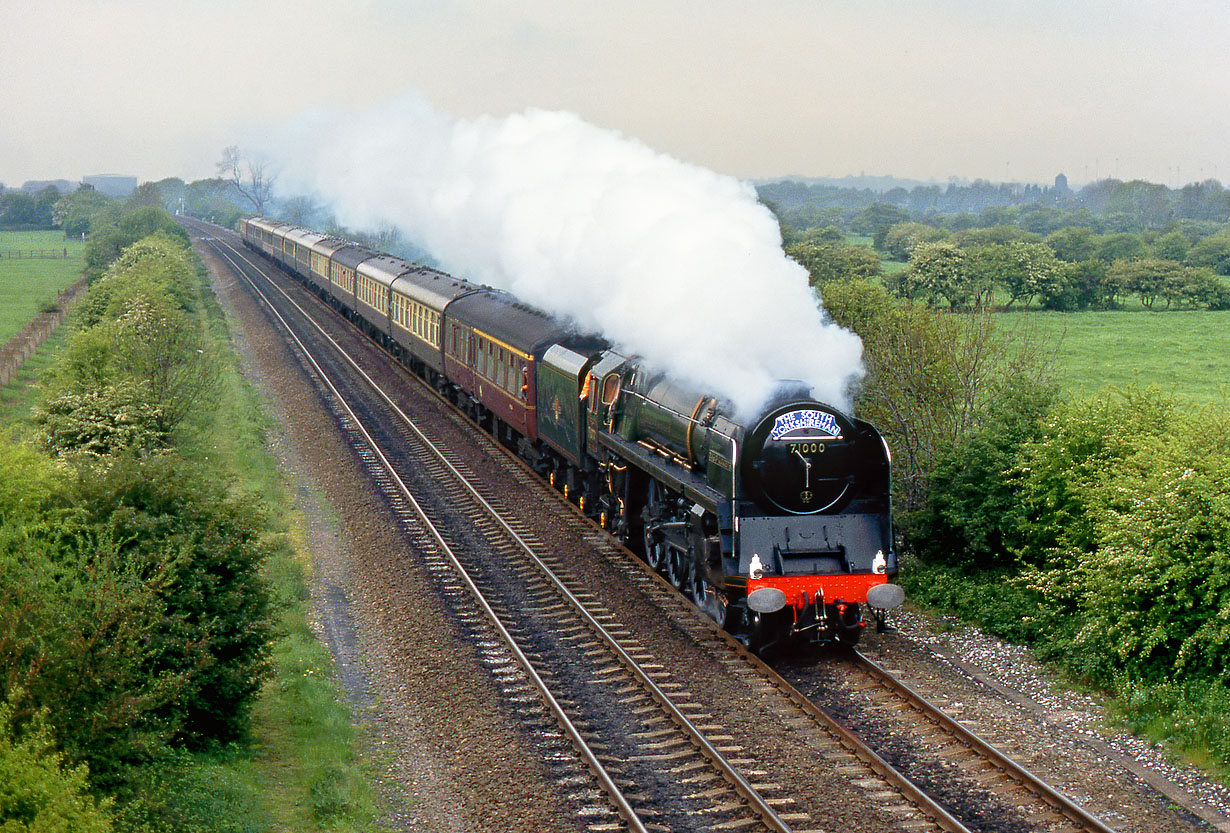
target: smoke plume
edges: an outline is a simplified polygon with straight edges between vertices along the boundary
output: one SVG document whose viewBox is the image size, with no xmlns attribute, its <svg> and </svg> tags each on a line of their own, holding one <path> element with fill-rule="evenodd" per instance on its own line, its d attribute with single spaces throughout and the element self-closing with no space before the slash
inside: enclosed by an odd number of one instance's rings
<svg viewBox="0 0 1230 833">
<path fill-rule="evenodd" d="M 731 401 L 745 414 L 760 406 L 783 378 L 811 384 L 815 397 L 848 408 L 850 387 L 861 377 L 861 344 L 856 336 L 828 321 L 802 267 L 783 255 L 778 225 L 749 184 L 668 157 L 618 133 L 590 125 L 571 113 L 531 110 L 501 118 L 456 119 L 441 114 L 420 101 L 408 100 L 362 113 L 316 113 L 297 124 L 270 154 L 283 161 L 281 184 L 326 201 L 344 225 L 361 229 L 389 222 L 425 248 L 452 274 L 506 289 L 543 310 L 573 320 L 580 331 L 601 333 L 623 351 L 636 354 L 655 367 Z"/>
</svg>

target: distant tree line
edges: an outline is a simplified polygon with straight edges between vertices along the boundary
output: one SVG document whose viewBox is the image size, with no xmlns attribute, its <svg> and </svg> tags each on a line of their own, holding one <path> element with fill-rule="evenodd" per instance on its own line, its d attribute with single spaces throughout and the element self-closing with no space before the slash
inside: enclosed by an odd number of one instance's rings
<svg viewBox="0 0 1230 833">
<path fill-rule="evenodd" d="M 50 186 L 35 193 L 13 190 L 0 192 L 0 230 L 62 230 L 66 237 L 79 237 L 90 232 L 90 222 L 100 209 L 109 206 L 115 216 L 134 208 L 155 207 L 173 214 L 183 212 L 232 227 L 250 209 L 246 208 L 242 196 L 233 183 L 223 179 L 207 179 L 189 183 L 177 178 L 170 178 L 159 181 L 142 183 L 127 199 L 111 198 L 89 185 L 82 185 L 74 191 L 62 194 L 56 187 Z"/>
<path fill-rule="evenodd" d="M 995 305 L 1004 309 L 1035 304 L 1052 310 L 1117 309 L 1134 297 L 1146 309 L 1230 309 L 1230 193 L 1213 181 L 1172 191 L 1161 185 L 1107 182 L 1094 184 L 1074 195 L 1046 189 L 1007 192 L 1008 196 L 1037 198 L 1027 204 L 987 205 L 976 216 L 965 211 L 943 214 L 936 206 L 969 204 L 979 194 L 985 197 L 999 193 L 975 186 L 949 188 L 952 196 L 917 187 L 906 202 L 921 203 L 920 190 L 930 195 L 924 213 L 914 213 L 898 204 L 873 200 L 856 212 L 798 201 L 816 189 L 762 187 L 762 194 L 785 194 L 796 200 L 790 210 L 771 202 L 781 221 L 787 253 L 807 268 L 816 286 L 838 279 L 881 278 L 895 295 L 957 310 Z M 871 248 L 849 242 L 850 234 L 870 238 Z M 805 228 L 794 224 L 820 219 L 833 223 Z M 837 195 L 820 188 L 819 201 L 837 199 Z"/>
<path fill-rule="evenodd" d="M 0 229 L 13 230 L 34 230 L 49 229 L 53 227 L 53 212 L 55 204 L 60 198 L 60 192 L 53 186 L 48 186 L 38 192 L 30 193 L 18 190 L 7 190 L 0 193 Z"/>
<path fill-rule="evenodd" d="M 762 184 L 758 188 L 761 199 L 774 208 L 787 231 L 833 226 L 872 236 L 897 223 L 914 220 L 953 231 L 1008 225 L 1043 236 L 1064 227 L 1087 227 L 1099 234 L 1154 231 L 1187 224 L 1189 236 L 1202 222 L 1221 227 L 1230 219 L 1230 191 L 1214 180 L 1192 183 L 1178 189 L 1139 180 L 1125 182 L 1107 178 L 1072 192 L 1065 184 L 1053 187 L 1009 183 L 993 184 L 980 179 L 971 184 L 921 185 L 911 189 L 895 188 L 885 192 L 787 181 Z"/>
</svg>

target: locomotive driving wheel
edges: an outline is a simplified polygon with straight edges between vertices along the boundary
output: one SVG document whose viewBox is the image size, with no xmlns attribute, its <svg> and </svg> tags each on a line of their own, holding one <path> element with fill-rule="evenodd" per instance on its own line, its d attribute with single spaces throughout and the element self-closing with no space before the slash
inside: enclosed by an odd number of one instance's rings
<svg viewBox="0 0 1230 833">
<path fill-rule="evenodd" d="M 695 606 L 721 626 L 725 625 L 727 605 L 727 601 L 724 594 L 719 593 L 709 581 L 693 566 L 693 571 L 691 587 L 691 597 Z"/>
<path fill-rule="evenodd" d="M 685 591 L 689 585 L 692 571 L 690 555 L 674 547 L 668 547 L 665 569 L 665 576 L 670 583 L 680 591 Z"/>
<path fill-rule="evenodd" d="M 655 533 L 647 523 L 644 534 L 645 560 L 650 567 L 656 571 L 662 572 L 667 560 L 667 549 L 665 543 L 661 540 L 656 532 Z"/>
</svg>

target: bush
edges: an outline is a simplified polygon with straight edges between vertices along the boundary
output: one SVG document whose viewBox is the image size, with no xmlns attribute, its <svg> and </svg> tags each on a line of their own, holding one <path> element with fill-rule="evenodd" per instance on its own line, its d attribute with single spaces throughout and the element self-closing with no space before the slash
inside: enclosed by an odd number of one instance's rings
<svg viewBox="0 0 1230 833">
<path fill-rule="evenodd" d="M 105 789 L 121 780 L 125 768 L 157 758 L 174 734 L 175 726 L 164 717 L 183 688 L 177 668 L 166 674 L 155 672 L 153 648 L 161 612 L 152 590 L 117 554 L 116 542 L 76 522 L 73 516 L 56 518 L 54 514 L 21 531 L 6 527 L 0 546 L 0 695 L 10 703 L 14 720 L 23 726 L 45 710 L 47 727 L 73 764 L 87 763 L 96 785 Z"/>
<path fill-rule="evenodd" d="M 1085 623 L 1075 643 L 1078 651 L 1110 653 L 1131 678 L 1154 682 L 1195 677 L 1230 684 L 1230 495 L 1226 489 L 1230 468 L 1225 452 L 1212 459 L 1193 459 L 1189 444 L 1177 441 L 1165 449 L 1151 449 L 1148 465 L 1131 466 L 1101 486 L 1095 519 L 1097 547 L 1074 577 Z"/>
<path fill-rule="evenodd" d="M 911 514 L 925 508 L 935 463 L 968 433 L 987 420 L 988 409 L 1008 393 L 1009 381 L 1041 391 L 1049 370 L 1029 341 L 999 334 L 989 313 L 962 315 L 937 313 L 916 302 L 895 302 L 882 286 L 866 281 L 828 283 L 823 290 L 825 305 L 834 321 L 855 331 L 862 338 L 867 374 L 856 396 L 856 411 L 882 431 L 894 455 L 894 507 L 908 531 Z"/>
<path fill-rule="evenodd" d="M 270 590 L 260 571 L 268 548 L 262 537 L 262 518 L 251 505 L 228 496 L 225 485 L 214 481 L 205 471 L 173 455 L 140 460 L 116 460 L 108 467 L 84 467 L 74 489 L 73 500 L 91 523 L 122 544 L 118 554 L 139 573 L 163 608 L 158 631 L 151 644 L 155 652 L 151 673 L 184 673 L 183 686 L 174 704 L 162 709 L 163 716 L 177 726 L 179 738 L 195 746 L 242 737 L 250 708 L 269 669 L 269 643 L 272 633 Z"/>
<path fill-rule="evenodd" d="M 104 274 L 107 268 L 125 249 L 141 239 L 160 231 L 180 240 L 184 245 L 188 245 L 187 234 L 164 209 L 155 207 L 143 207 L 124 212 L 114 205 L 110 205 L 95 213 L 90 220 L 90 236 L 85 253 L 87 280 L 92 283 Z"/>
<path fill-rule="evenodd" d="M 148 401 L 142 389 L 132 382 L 100 385 L 91 390 L 54 393 L 33 411 L 32 418 L 37 428 L 35 437 L 45 449 L 57 454 L 76 454 L 99 457 L 131 452 L 141 455 L 147 455 L 170 448 L 171 437 L 164 427 L 164 416 L 159 406 Z"/>
<path fill-rule="evenodd" d="M 1040 606 L 1041 597 L 1018 580 L 1013 570 L 989 570 L 972 573 L 964 568 L 914 562 L 898 577 L 912 602 L 955 614 L 963 620 L 975 623 L 988 633 L 1021 644 L 1037 645 L 1054 636 L 1054 626 Z"/>
<path fill-rule="evenodd" d="M 1027 445 L 1019 473 L 1024 516 L 1016 553 L 1030 568 L 1026 580 L 1042 595 L 1050 616 L 1079 626 L 1067 648 L 1069 663 L 1103 686 L 1120 676 L 1148 683 L 1199 678 L 1225 684 L 1230 678 L 1230 495 L 1230 420 L 1220 411 L 1181 411 L 1154 391 L 1127 390 L 1056 408 L 1048 418 L 1042 437 Z"/>
<path fill-rule="evenodd" d="M 981 418 L 949 448 L 940 452 L 930 476 L 925 505 L 910 521 L 908 532 L 921 558 L 932 562 L 979 569 L 1015 566 L 1005 547 L 1021 524 L 1018 487 L 1012 475 L 1022 446 L 1040 435 L 1043 419 L 1057 396 L 1055 386 L 1030 375 L 1009 375 L 989 396 Z"/>
<path fill-rule="evenodd" d="M 132 246 L 90 290 L 82 306 L 79 329 L 49 377 L 41 406 L 33 413 L 43 447 L 57 454 L 109 455 L 125 451 L 148 453 L 169 448 L 188 417 L 216 395 L 220 375 L 213 349 L 190 312 L 195 303 L 196 265 L 188 251 L 176 241 L 156 235 Z"/>
<path fill-rule="evenodd" d="M 1099 484 L 1128 457 L 1141 449 L 1142 440 L 1148 439 L 1150 450 L 1160 438 L 1176 427 L 1175 404 L 1154 390 L 1111 389 L 1099 397 L 1060 404 L 1047 414 L 1037 439 L 1026 444 L 1015 476 L 1021 486 L 1021 522 L 1008 545 L 1022 563 L 1036 565 L 1067 564 L 1095 548 L 1097 539 L 1093 510 Z"/>
<path fill-rule="evenodd" d="M 89 794 L 86 768 L 66 766 L 42 720 L 36 717 L 19 737 L 15 737 L 10 705 L 0 702 L 0 829 L 6 833 L 108 833 L 112 830 L 107 801 L 98 802 Z"/>
</svg>

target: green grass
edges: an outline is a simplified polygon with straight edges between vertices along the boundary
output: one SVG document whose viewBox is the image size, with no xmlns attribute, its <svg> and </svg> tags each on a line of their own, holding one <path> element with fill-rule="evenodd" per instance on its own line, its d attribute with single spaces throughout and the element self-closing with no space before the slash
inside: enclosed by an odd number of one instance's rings
<svg viewBox="0 0 1230 833">
<path fill-rule="evenodd" d="M 1066 313 L 1033 311 L 1002 314 L 995 319 L 1000 326 L 1036 336 L 1039 342 L 1055 352 L 1057 379 L 1065 392 L 1077 395 L 1093 393 L 1109 386 L 1156 385 L 1168 394 L 1203 403 L 1225 402 L 1230 388 L 1230 312 L 1188 311 L 1151 312 L 1143 311 L 1119 311 Z"/>
<path fill-rule="evenodd" d="M 24 232 L 0 231 L 0 252 L 6 252 L 11 249 L 27 251 L 62 251 L 67 249 L 69 258 L 84 258 L 85 242 L 78 238 L 65 238 L 64 234 L 58 231 L 40 231 Z"/>
<path fill-rule="evenodd" d="M 69 250 L 68 259 L 12 259 L 0 255 L 0 342 L 7 341 L 46 306 L 52 302 L 58 293 L 76 281 L 82 273 L 84 244 L 80 241 L 66 241 L 60 232 L 0 232 L 0 254 L 5 254 L 11 249 L 26 251 L 35 250 Z"/>
<path fill-rule="evenodd" d="M 331 677 L 332 665 L 328 649 L 317 640 L 309 624 L 311 609 L 309 582 L 312 570 L 303 517 L 288 495 L 283 476 L 265 442 L 272 425 L 259 397 L 242 376 L 233 352 L 227 347 L 223 394 L 212 431 L 201 446 L 184 452 L 224 468 L 233 475 L 239 490 L 259 496 L 267 508 L 269 533 L 276 540 L 276 555 L 266 567 L 280 612 L 279 637 L 273 646 L 275 670 L 253 710 L 252 743 L 247 754 L 226 770 L 239 792 L 255 794 L 265 823 L 258 829 L 307 831 L 324 830 L 359 833 L 376 829 L 377 806 L 368 766 L 359 752 L 358 730 Z M 203 324 L 224 345 L 230 336 L 227 322 L 212 293 L 202 296 Z"/>
</svg>

